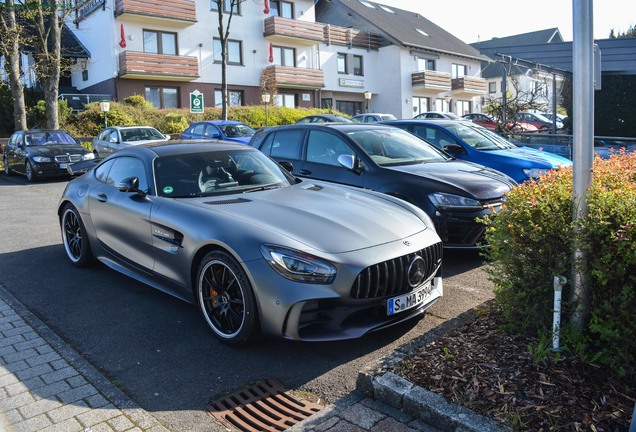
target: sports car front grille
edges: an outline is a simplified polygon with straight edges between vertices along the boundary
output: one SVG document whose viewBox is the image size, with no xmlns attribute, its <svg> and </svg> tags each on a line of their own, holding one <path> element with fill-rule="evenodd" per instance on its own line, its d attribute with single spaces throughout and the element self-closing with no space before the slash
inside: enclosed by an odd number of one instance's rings
<svg viewBox="0 0 636 432">
<path fill-rule="evenodd" d="M 58 163 L 71 163 L 78 162 L 82 160 L 82 155 L 80 154 L 74 154 L 72 155 L 66 154 L 62 155 L 59 155 L 55 156 L 55 161 Z"/>
<path fill-rule="evenodd" d="M 443 252 L 443 247 L 441 242 L 440 242 L 419 251 L 367 267 L 359 274 L 354 283 L 351 290 L 351 297 L 357 299 L 369 299 L 402 294 L 413 290 L 413 287 L 409 284 L 408 275 L 409 266 L 418 255 L 426 262 L 426 273 L 423 280 L 428 280 L 437 272 L 440 266 Z"/>
</svg>

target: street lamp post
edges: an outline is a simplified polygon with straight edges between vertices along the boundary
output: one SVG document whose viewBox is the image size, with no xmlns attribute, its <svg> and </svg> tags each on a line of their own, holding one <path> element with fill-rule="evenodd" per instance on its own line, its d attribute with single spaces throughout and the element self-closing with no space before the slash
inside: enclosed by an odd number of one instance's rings
<svg viewBox="0 0 636 432">
<path fill-rule="evenodd" d="M 104 127 L 106 127 L 108 126 L 107 119 L 107 114 L 110 108 L 110 101 L 101 101 L 100 104 L 100 108 L 101 110 L 104 114 Z"/>
<path fill-rule="evenodd" d="M 266 127 L 268 127 L 268 106 L 270 102 L 271 98 L 271 94 L 269 93 L 263 93 L 261 96 L 262 101 L 265 105 L 266 109 Z"/>
<path fill-rule="evenodd" d="M 369 101 L 371 100 L 372 94 L 370 91 L 366 91 L 365 93 L 364 91 L 364 96 L 366 103 L 366 108 L 365 112 L 368 113 L 369 111 Z"/>
<path fill-rule="evenodd" d="M 444 95 L 444 100 L 446 103 L 446 108 L 448 112 L 452 112 L 451 109 L 450 104 L 451 100 L 451 96 L 450 95 L 446 95 L 445 97 Z"/>
</svg>

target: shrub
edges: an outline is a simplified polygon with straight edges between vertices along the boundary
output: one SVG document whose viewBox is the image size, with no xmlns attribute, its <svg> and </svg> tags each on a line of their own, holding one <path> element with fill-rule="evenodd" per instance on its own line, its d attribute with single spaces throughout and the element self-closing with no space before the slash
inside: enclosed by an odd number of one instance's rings
<svg viewBox="0 0 636 432">
<path fill-rule="evenodd" d="M 636 308 L 636 165 L 636 154 L 617 153 L 607 160 L 595 159 L 591 186 L 588 191 L 588 211 L 586 217 L 573 221 L 572 170 L 553 171 L 536 181 L 526 182 L 509 192 L 505 207 L 499 214 L 484 219 L 487 226 L 486 240 L 492 245 L 485 254 L 489 261 L 487 272 L 495 287 L 495 299 L 500 305 L 507 330 L 538 334 L 552 327 L 553 289 L 553 276 L 564 275 L 570 279 L 573 263 L 573 252 L 576 248 L 586 253 L 586 263 L 590 289 L 589 322 L 582 334 L 575 335 L 564 325 L 564 331 L 573 346 L 587 345 L 586 349 L 581 351 L 591 361 L 606 365 L 625 375 L 633 375 L 636 362 L 636 325 L 632 316 Z M 571 282 L 564 287 L 562 323 L 566 323 L 573 306 L 570 302 Z"/>
<path fill-rule="evenodd" d="M 124 104 L 146 110 L 149 110 L 154 108 L 152 104 L 146 100 L 144 96 L 137 94 L 124 98 Z"/>
</svg>

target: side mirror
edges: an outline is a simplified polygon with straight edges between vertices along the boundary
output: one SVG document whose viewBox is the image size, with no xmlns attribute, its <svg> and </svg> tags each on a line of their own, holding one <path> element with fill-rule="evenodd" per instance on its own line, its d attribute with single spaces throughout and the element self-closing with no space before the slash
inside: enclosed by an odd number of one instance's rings
<svg viewBox="0 0 636 432">
<path fill-rule="evenodd" d="M 135 193 L 141 196 L 145 196 L 145 192 L 139 189 L 139 181 L 138 177 L 130 177 L 123 180 L 118 186 L 118 190 L 122 192 L 130 192 Z"/>
<path fill-rule="evenodd" d="M 456 144 L 450 144 L 445 146 L 444 146 L 443 150 L 447 152 L 448 153 L 455 155 L 460 155 L 465 153 L 463 148 L 460 145 Z"/>
<path fill-rule="evenodd" d="M 345 168 L 357 174 L 361 174 L 364 170 L 361 165 L 358 159 L 352 154 L 343 154 L 337 157 L 338 163 Z"/>
<path fill-rule="evenodd" d="M 283 162 L 279 162 L 279 165 L 284 168 L 284 169 L 290 173 L 294 172 L 293 171 L 293 165 L 291 162 L 285 161 L 281 161 Z"/>
</svg>

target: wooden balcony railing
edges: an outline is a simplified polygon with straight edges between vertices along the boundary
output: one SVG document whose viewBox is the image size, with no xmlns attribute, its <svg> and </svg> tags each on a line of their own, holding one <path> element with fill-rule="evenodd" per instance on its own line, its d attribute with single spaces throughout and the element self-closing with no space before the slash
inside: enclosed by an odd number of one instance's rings
<svg viewBox="0 0 636 432">
<path fill-rule="evenodd" d="M 182 23 L 195 23 L 197 20 L 195 2 L 190 0 L 163 0 L 159 1 L 149 0 L 115 0 L 115 16 L 126 14 L 145 16 L 149 18 L 156 18 L 164 21 L 169 20 L 176 21 Z"/>
<path fill-rule="evenodd" d="M 190 81 L 199 78 L 198 58 L 193 56 L 182 56 L 158 54 L 147 53 L 131 51 L 124 51 L 119 54 L 119 76 L 124 78 L 167 79 L 186 81 Z"/>
<path fill-rule="evenodd" d="M 324 43 L 328 45 L 339 45 L 353 47 L 365 48 L 371 50 L 378 50 L 382 45 L 382 39 L 379 35 L 348 28 L 328 25 L 324 25 Z"/>
<path fill-rule="evenodd" d="M 478 77 L 463 76 L 465 77 L 452 79 L 452 88 L 453 94 L 460 95 L 467 95 L 465 96 L 474 95 L 478 95 L 485 94 L 487 89 L 487 84 L 485 79 Z"/>
<path fill-rule="evenodd" d="M 321 70 L 274 65 L 267 67 L 267 70 L 273 72 L 273 73 L 277 86 L 282 87 L 301 87 L 315 89 L 324 87 L 324 72 Z"/>
<path fill-rule="evenodd" d="M 451 79 L 449 73 L 434 71 L 420 71 L 412 73 L 412 86 L 422 87 L 428 90 L 437 90 L 440 92 L 445 92 L 451 90 Z"/>
<path fill-rule="evenodd" d="M 323 38 L 323 24 L 273 16 L 264 20 L 264 36 L 269 37 L 276 36 L 311 41 L 312 44 L 322 42 Z"/>
</svg>

